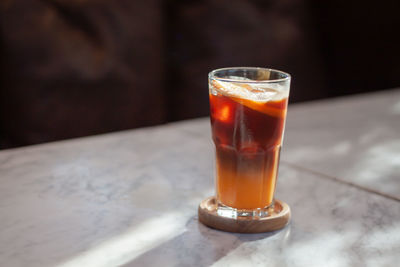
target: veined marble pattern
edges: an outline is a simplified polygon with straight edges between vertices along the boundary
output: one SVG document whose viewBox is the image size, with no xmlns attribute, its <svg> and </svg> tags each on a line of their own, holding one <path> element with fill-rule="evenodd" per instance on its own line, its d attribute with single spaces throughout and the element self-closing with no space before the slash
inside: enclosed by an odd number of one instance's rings
<svg viewBox="0 0 400 267">
<path fill-rule="evenodd" d="M 400 200 L 400 89 L 382 92 L 344 97 L 331 100 L 317 101 L 304 104 L 291 105 L 288 114 L 285 142 L 282 159 L 288 162 L 361 186 Z"/>
<path fill-rule="evenodd" d="M 148 221 L 154 221 L 154 225 L 161 229 L 154 219 L 165 214 L 167 222 L 173 221 L 168 214 L 175 214 L 174 218 L 195 210 L 188 207 L 194 206 L 206 196 L 212 194 L 212 169 L 213 159 L 197 152 L 206 149 L 207 144 L 193 142 L 195 138 L 181 134 L 167 126 L 157 128 L 149 128 L 135 131 L 74 140 L 0 152 L 0 172 L 1 176 L 0 191 L 0 266 L 52 266 L 63 263 L 88 250 L 134 229 L 140 226 L 145 227 Z M 177 220 L 177 226 L 171 226 L 171 233 L 180 232 L 186 222 Z M 183 161 L 186 156 L 191 161 Z"/>
<path fill-rule="evenodd" d="M 288 202 L 292 209 L 293 218 L 291 224 L 282 230 L 273 233 L 259 234 L 232 234 L 210 229 L 198 223 L 195 215 L 189 219 L 186 225 L 186 231 L 156 248 L 141 255 L 125 266 L 159 266 L 165 264 L 169 266 L 320 266 L 391 266 L 399 260 L 400 250 L 400 221 L 400 204 L 395 201 L 386 199 L 337 182 L 321 178 L 306 172 L 296 170 L 282 163 L 280 174 L 277 197 Z"/>
<path fill-rule="evenodd" d="M 309 104 L 294 106 L 286 133 L 288 141 L 285 145 L 278 183 L 277 197 L 289 203 L 293 216 L 291 224 L 279 232 L 263 234 L 238 234 L 226 233 L 208 228 L 197 221 L 197 206 L 200 201 L 213 193 L 213 145 L 209 136 L 209 123 L 207 119 L 202 119 L 147 128 L 10 150 L 0 151 L 0 266 L 175 266 L 396 266 L 400 259 L 400 202 L 348 184 L 345 176 L 343 181 L 331 179 L 330 173 L 318 175 L 326 169 L 304 164 L 294 158 L 299 148 L 293 142 L 298 130 L 300 142 L 305 141 L 301 123 L 292 122 L 306 111 Z M 348 100 L 336 101 L 338 106 L 345 105 Z M 397 180 L 391 180 L 393 186 L 399 187 Z M 354 98 L 355 102 L 366 100 Z M 315 163 L 324 162 L 316 158 Z M 316 102 L 310 109 L 315 109 Z"/>
</svg>

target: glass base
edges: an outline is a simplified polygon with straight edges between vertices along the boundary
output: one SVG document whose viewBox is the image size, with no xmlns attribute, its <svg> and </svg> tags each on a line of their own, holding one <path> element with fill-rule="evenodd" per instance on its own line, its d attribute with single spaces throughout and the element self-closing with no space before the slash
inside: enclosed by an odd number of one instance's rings
<svg viewBox="0 0 400 267">
<path fill-rule="evenodd" d="M 217 213 L 219 216 L 236 219 L 239 217 L 241 218 L 258 219 L 267 217 L 274 213 L 274 199 L 270 205 L 263 208 L 259 208 L 250 210 L 242 209 L 238 209 L 227 206 L 223 204 L 218 201 L 217 206 Z"/>
</svg>

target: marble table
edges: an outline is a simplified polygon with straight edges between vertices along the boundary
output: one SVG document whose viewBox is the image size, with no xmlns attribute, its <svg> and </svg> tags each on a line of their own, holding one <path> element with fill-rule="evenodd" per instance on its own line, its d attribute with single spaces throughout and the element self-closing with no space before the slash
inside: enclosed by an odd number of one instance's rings
<svg viewBox="0 0 400 267">
<path fill-rule="evenodd" d="M 84 138 L 0 151 L 0 266 L 63 266 L 330 266 L 397 266 L 400 259 L 400 90 L 390 90 L 382 92 L 290 105 L 276 196 L 289 204 L 292 209 L 292 222 L 282 230 L 263 234 L 231 234 L 207 228 L 198 222 L 197 206 L 200 201 L 213 193 L 213 145 L 210 138 L 210 126 L 207 118 Z"/>
</svg>

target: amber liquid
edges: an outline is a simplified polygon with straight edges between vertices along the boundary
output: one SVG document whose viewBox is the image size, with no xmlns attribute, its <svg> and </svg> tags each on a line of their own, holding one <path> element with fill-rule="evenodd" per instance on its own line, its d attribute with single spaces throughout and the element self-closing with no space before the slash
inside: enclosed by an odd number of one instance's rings
<svg viewBox="0 0 400 267">
<path fill-rule="evenodd" d="M 267 207 L 272 204 L 278 169 L 280 151 L 283 135 L 287 104 L 287 98 L 278 101 L 260 102 L 222 95 L 218 93 L 217 95 L 210 94 L 210 101 L 212 134 L 216 149 L 216 190 L 218 201 L 224 205 L 241 210 L 249 210 Z"/>
</svg>

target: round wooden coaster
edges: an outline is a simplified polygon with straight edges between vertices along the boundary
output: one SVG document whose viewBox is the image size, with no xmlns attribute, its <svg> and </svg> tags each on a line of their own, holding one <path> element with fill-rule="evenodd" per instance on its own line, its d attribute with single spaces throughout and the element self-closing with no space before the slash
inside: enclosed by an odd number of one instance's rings
<svg viewBox="0 0 400 267">
<path fill-rule="evenodd" d="M 285 227 L 288 223 L 291 216 L 290 207 L 284 202 L 279 200 L 275 200 L 275 204 L 273 209 L 269 216 L 255 219 L 251 219 L 246 217 L 239 217 L 235 218 L 225 217 L 217 214 L 217 203 L 215 197 L 209 197 L 201 202 L 198 208 L 198 213 L 199 221 L 208 226 L 217 229 L 224 231 L 242 233 L 258 233 L 274 231 Z"/>
</svg>

